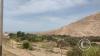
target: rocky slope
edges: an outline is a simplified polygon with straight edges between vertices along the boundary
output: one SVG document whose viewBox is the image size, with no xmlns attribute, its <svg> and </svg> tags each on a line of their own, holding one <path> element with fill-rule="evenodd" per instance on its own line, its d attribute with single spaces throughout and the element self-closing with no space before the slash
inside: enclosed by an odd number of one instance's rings
<svg viewBox="0 0 100 56">
<path fill-rule="evenodd" d="M 98 14 L 93 14 L 82 19 L 76 22 L 70 24 L 59 29 L 55 30 L 42 33 L 43 34 L 47 34 L 52 35 L 50 34 L 59 35 L 65 35 L 78 36 L 100 36 L 100 13 L 96 13 Z"/>
</svg>

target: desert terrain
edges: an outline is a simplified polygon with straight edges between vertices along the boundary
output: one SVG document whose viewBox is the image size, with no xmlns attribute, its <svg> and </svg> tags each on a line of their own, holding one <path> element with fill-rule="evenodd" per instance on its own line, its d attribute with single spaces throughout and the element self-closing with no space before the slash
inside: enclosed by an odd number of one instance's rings
<svg viewBox="0 0 100 56">
<path fill-rule="evenodd" d="M 74 49 L 72 48 L 77 46 L 77 42 L 81 39 L 79 38 L 86 37 L 88 38 L 89 36 L 89 40 L 92 42 L 93 42 L 95 43 L 90 43 L 94 46 L 96 46 L 98 53 L 96 54 L 100 55 L 98 54 L 99 52 L 98 50 L 99 50 L 100 47 L 98 48 L 97 45 L 98 47 L 100 44 L 100 36 L 99 38 L 100 34 L 100 13 L 96 13 L 98 14 L 94 14 L 87 16 L 84 18 L 78 21 L 72 23 L 68 25 L 52 31 L 42 32 L 33 34 L 25 33 L 20 31 L 16 33 L 9 33 L 9 37 L 4 37 L 3 40 L 3 56 L 69 56 L 67 55 L 71 56 L 73 56 L 68 54 L 72 54 L 70 53 L 74 54 L 76 54 L 76 53 L 72 53 L 75 51 L 75 52 L 79 52 L 79 54 L 76 55 L 80 55 L 81 56 L 80 54 L 81 53 L 79 49 L 78 51 L 76 50 L 73 51 L 73 52 L 69 53 Z M 23 45 L 26 44 L 28 45 Z M 28 42 L 25 42 L 26 41 Z"/>
</svg>

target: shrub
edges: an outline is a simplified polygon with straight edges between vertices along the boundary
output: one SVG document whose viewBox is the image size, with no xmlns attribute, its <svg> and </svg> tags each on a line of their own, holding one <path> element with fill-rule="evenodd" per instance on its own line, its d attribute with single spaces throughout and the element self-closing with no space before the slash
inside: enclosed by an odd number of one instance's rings
<svg viewBox="0 0 100 56">
<path fill-rule="evenodd" d="M 94 47 L 89 47 L 91 48 L 85 51 L 82 51 L 78 48 L 73 48 L 72 50 L 68 51 L 67 56 L 100 56 L 100 46 L 92 46 Z"/>
<path fill-rule="evenodd" d="M 70 44 L 70 46 L 76 46 L 78 41 L 78 39 L 77 38 L 73 38 L 69 37 L 64 40 Z"/>
<path fill-rule="evenodd" d="M 82 56 L 82 51 L 77 47 L 73 47 L 73 49 L 67 52 L 67 56 Z"/>
<path fill-rule="evenodd" d="M 83 54 L 83 56 L 100 56 L 100 47 L 96 46 L 95 46 L 93 47 L 91 47 L 87 52 L 86 50 Z"/>
<path fill-rule="evenodd" d="M 32 50 L 32 46 L 29 41 L 25 40 L 24 40 L 22 44 L 22 48 Z"/>
</svg>

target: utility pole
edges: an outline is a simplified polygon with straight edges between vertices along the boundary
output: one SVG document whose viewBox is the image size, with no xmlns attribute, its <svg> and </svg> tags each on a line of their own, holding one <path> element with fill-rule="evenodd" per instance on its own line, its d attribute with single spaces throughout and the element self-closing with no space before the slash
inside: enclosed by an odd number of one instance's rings
<svg viewBox="0 0 100 56">
<path fill-rule="evenodd" d="M 0 56 L 2 56 L 2 43 L 3 31 L 3 0 L 0 0 Z"/>
</svg>

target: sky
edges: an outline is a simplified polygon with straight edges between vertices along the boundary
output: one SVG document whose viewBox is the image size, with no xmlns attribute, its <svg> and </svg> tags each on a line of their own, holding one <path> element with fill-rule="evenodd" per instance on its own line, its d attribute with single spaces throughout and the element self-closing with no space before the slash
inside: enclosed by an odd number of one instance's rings
<svg viewBox="0 0 100 56">
<path fill-rule="evenodd" d="M 3 13 L 4 21 L 3 19 L 4 23 L 3 22 L 4 26 L 4 32 L 15 32 L 19 31 L 30 32 L 38 32 L 47 31 L 55 29 L 57 29 L 64 26 L 81 19 L 88 15 L 95 13 L 100 12 L 100 0 L 4 0 L 4 15 Z"/>
</svg>

